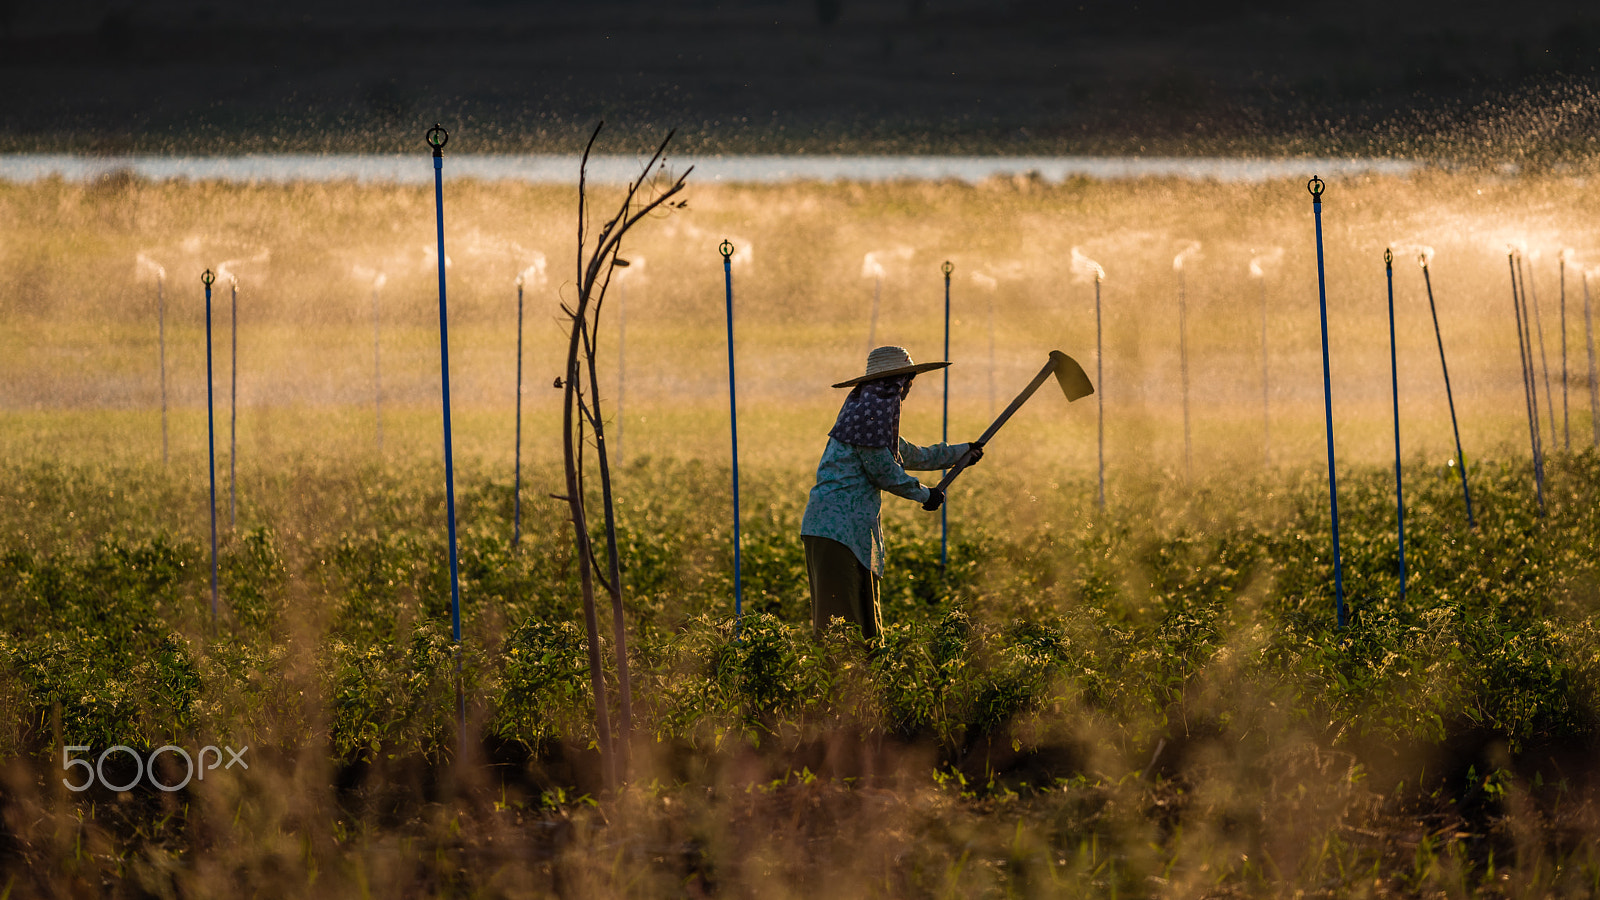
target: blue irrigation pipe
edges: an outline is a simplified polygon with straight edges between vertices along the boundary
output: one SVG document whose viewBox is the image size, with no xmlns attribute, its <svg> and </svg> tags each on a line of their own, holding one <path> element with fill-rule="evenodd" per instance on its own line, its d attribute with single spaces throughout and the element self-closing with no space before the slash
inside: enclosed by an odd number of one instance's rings
<svg viewBox="0 0 1600 900">
<path fill-rule="evenodd" d="M 1314 177 L 1308 183 L 1308 189 L 1312 196 L 1316 238 L 1325 410 L 1325 424 L 1330 492 L 1330 512 L 1336 600 L 1336 623 L 1341 630 L 1346 624 L 1346 613 L 1342 579 L 1342 564 L 1340 544 L 1334 432 L 1331 405 L 1331 373 L 1330 369 L 1325 270 L 1321 213 L 1321 198 L 1326 186 L 1321 177 Z"/>
<path fill-rule="evenodd" d="M 1456 449 L 1456 463 L 1460 475 L 1469 530 L 1476 527 L 1467 476 L 1466 466 L 1460 438 L 1458 422 L 1453 400 L 1453 395 L 1440 328 L 1435 305 L 1426 255 L 1422 255 L 1420 259 L 1425 281 L 1430 311 L 1435 331 L 1444 378 Z"/>
<path fill-rule="evenodd" d="M 732 463 L 733 536 L 734 550 L 735 626 L 742 616 L 742 554 L 741 549 L 737 419 L 736 383 L 734 359 L 733 296 L 731 269 L 731 258 L 735 248 L 729 240 L 723 240 L 718 247 L 724 264 L 727 332 Z"/>
<path fill-rule="evenodd" d="M 1535 455 L 1534 464 L 1536 477 L 1542 489 L 1544 478 L 1543 431 L 1540 422 L 1536 371 L 1533 352 L 1534 321 L 1529 305 L 1530 282 L 1523 266 L 1523 259 L 1520 252 L 1517 259 L 1518 280 L 1520 287 L 1521 313 L 1526 334 L 1529 379 L 1535 428 Z"/>
<path fill-rule="evenodd" d="M 940 266 L 944 277 L 944 351 L 943 360 L 949 361 L 950 323 L 950 288 L 953 265 L 948 259 Z M 946 571 L 948 560 L 948 497 L 945 503 L 941 505 L 941 552 L 940 556 L 941 572 Z M 947 365 L 943 371 L 943 398 L 941 442 L 948 444 L 948 415 L 949 369 Z"/>
<path fill-rule="evenodd" d="M 1398 395 L 1398 378 L 1393 279 L 1393 255 L 1391 249 L 1386 249 L 1384 256 L 1386 272 L 1390 348 L 1391 352 L 1391 383 L 1393 410 L 1397 515 L 1399 591 L 1399 598 L 1403 603 L 1406 594 L 1407 574 L 1405 558 L 1405 535 L 1399 400 Z"/>
<path fill-rule="evenodd" d="M 217 520 L 214 403 L 212 331 L 212 288 L 216 276 L 210 269 L 206 269 L 201 277 L 205 293 L 208 435 L 208 464 L 210 484 L 209 503 L 211 550 L 211 610 L 214 623 L 218 612 L 218 535 Z"/>
<path fill-rule="evenodd" d="M 1519 290 L 1518 267 L 1515 253 L 1508 253 L 1508 264 L 1512 284 L 1514 312 L 1525 393 L 1525 403 L 1530 431 L 1530 442 L 1537 499 L 1542 514 L 1545 507 L 1542 488 L 1543 479 L 1540 462 L 1539 431 L 1536 402 L 1536 391 L 1532 377 L 1530 345 L 1525 341 L 1523 305 Z"/>
<path fill-rule="evenodd" d="M 1095 280 L 1096 370 L 1095 384 L 1101 387 L 1096 391 L 1097 403 L 1097 441 L 1098 475 L 1097 502 L 1100 509 L 1104 510 L 1106 505 L 1105 484 L 1104 400 L 1104 396 L 1101 300 L 1101 276 L 1097 274 Z"/>
<path fill-rule="evenodd" d="M 514 525 L 512 547 L 518 546 L 520 541 L 520 461 L 522 422 L 523 335 L 524 305 L 524 277 L 519 275 L 516 282 L 517 292 L 517 348 L 516 371 L 516 394 L 514 468 Z"/>
</svg>

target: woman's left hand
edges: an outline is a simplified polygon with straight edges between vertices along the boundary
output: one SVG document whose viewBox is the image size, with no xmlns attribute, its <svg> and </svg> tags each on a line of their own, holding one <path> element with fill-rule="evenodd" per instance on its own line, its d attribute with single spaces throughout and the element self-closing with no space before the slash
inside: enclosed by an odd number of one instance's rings
<svg viewBox="0 0 1600 900">
<path fill-rule="evenodd" d="M 969 466 L 977 463 L 983 456 L 983 450 L 984 444 L 980 441 L 974 441 L 969 443 L 967 453 L 968 459 L 966 464 Z"/>
</svg>

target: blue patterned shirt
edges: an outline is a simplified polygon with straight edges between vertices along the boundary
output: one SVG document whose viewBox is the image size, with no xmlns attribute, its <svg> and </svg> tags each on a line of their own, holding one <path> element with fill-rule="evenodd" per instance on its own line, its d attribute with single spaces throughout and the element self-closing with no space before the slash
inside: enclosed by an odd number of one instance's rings
<svg viewBox="0 0 1600 900">
<path fill-rule="evenodd" d="M 800 533 L 835 540 L 850 548 L 862 565 L 881 578 L 884 565 L 884 544 L 881 526 L 881 490 L 920 503 L 926 502 L 930 492 L 905 470 L 936 470 L 953 466 L 968 449 L 969 444 L 937 444 L 926 447 L 915 446 L 901 437 L 898 441 L 899 462 L 889 448 L 871 448 L 854 446 L 830 437 L 818 467 L 815 487 L 811 490 Z"/>
</svg>

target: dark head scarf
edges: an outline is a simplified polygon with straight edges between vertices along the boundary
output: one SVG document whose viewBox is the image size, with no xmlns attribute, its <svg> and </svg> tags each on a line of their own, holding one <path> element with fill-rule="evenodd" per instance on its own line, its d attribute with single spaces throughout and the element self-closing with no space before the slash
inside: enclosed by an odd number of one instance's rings
<svg viewBox="0 0 1600 900">
<path fill-rule="evenodd" d="M 854 387 L 842 407 L 830 436 L 843 443 L 864 447 L 898 449 L 898 430 L 901 402 L 914 376 L 903 375 L 867 381 Z"/>
</svg>

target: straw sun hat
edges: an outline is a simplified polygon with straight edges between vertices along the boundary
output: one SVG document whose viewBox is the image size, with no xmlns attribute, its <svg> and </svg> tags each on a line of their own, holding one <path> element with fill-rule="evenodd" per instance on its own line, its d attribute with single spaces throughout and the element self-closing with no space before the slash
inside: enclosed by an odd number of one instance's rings
<svg viewBox="0 0 1600 900">
<path fill-rule="evenodd" d="M 938 362 L 914 364 L 909 354 L 904 348 L 896 346 L 887 346 L 874 349 L 868 354 L 865 375 L 832 385 L 835 388 L 851 387 L 864 382 L 896 376 L 919 373 L 943 368 L 949 366 L 950 362 Z"/>
</svg>

